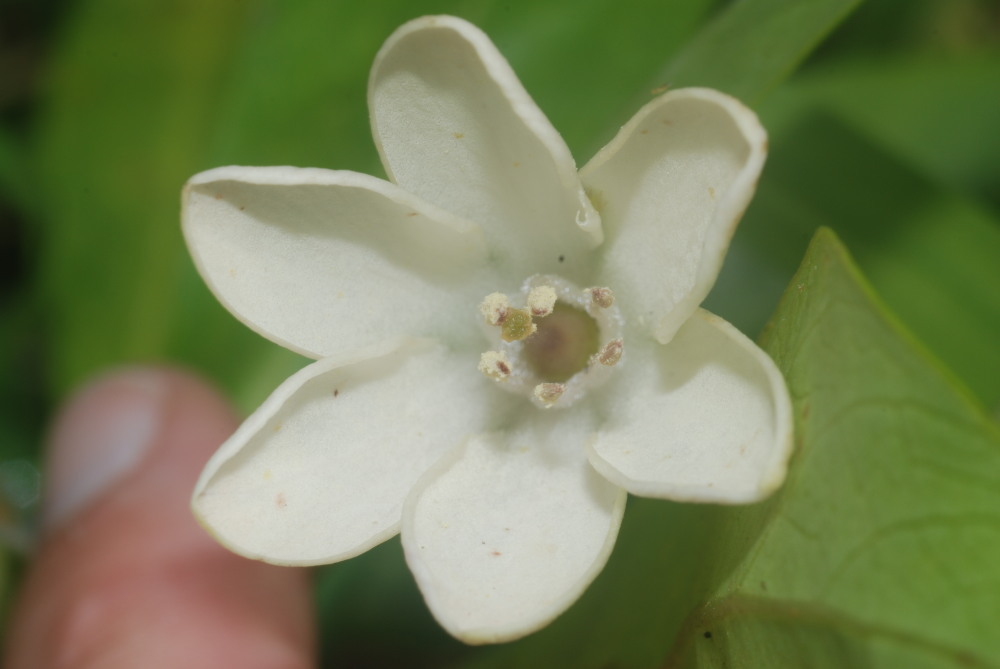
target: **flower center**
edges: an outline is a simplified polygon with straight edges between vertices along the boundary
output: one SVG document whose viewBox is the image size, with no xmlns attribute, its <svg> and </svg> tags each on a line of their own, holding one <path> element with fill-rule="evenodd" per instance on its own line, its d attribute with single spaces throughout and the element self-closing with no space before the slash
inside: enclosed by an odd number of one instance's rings
<svg viewBox="0 0 1000 669">
<path fill-rule="evenodd" d="M 522 353 L 524 361 L 538 377 L 550 382 L 565 382 L 587 365 L 591 357 L 597 353 L 599 332 L 596 322 L 585 312 L 576 307 L 558 301 L 550 315 L 538 320 L 536 332 L 524 341 Z"/>
<path fill-rule="evenodd" d="M 526 281 L 522 289 L 525 307 L 514 307 L 507 295 L 495 292 L 483 300 L 480 310 L 490 330 L 489 336 L 497 342 L 497 349 L 482 353 L 479 369 L 507 390 L 527 396 L 540 408 L 559 408 L 569 406 L 585 395 L 587 390 L 605 382 L 622 357 L 623 348 L 621 315 L 610 289 L 601 287 L 581 289 L 558 276 L 535 276 Z"/>
</svg>

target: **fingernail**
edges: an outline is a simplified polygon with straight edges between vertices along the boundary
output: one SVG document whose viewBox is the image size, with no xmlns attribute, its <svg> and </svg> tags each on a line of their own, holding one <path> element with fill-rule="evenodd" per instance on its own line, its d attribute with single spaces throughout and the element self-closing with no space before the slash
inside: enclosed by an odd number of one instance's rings
<svg viewBox="0 0 1000 669">
<path fill-rule="evenodd" d="M 58 416 L 49 444 L 43 513 L 44 526 L 49 530 L 68 520 L 135 468 L 154 442 L 161 420 L 165 403 L 167 384 L 164 373 L 154 369 L 133 368 L 110 373 L 91 382 L 70 399 Z"/>
</svg>

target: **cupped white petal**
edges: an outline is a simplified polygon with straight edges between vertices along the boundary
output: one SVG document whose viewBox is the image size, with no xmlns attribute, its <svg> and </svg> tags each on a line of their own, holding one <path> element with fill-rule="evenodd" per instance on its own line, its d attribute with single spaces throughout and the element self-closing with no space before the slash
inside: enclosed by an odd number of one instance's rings
<svg viewBox="0 0 1000 669">
<path fill-rule="evenodd" d="M 328 358 L 312 364 L 287 380 L 211 458 L 197 485 L 191 506 L 199 520 L 222 544 L 241 555 L 278 564 L 299 565 L 329 563 L 352 557 L 398 533 L 403 501 L 418 478 L 441 456 L 459 446 L 469 434 L 482 429 L 488 410 L 488 381 L 469 369 L 467 362 L 428 340 L 407 340 L 338 359 Z"/>
<path fill-rule="evenodd" d="M 519 277 L 559 269 L 566 273 L 583 266 L 592 248 L 601 241 L 600 218 L 583 191 L 568 147 L 524 89 L 503 56 L 479 29 L 456 17 L 430 16 L 411 21 L 392 34 L 376 57 L 369 83 L 369 101 L 373 134 L 387 172 L 398 185 L 451 212 L 482 224 L 497 262 Z"/>
<path fill-rule="evenodd" d="M 454 217 L 382 180 L 352 172 L 284 167 L 263 168 L 223 167 L 194 176 L 186 186 L 183 199 L 183 228 L 193 259 L 209 287 L 226 307 L 255 331 L 293 350 L 316 359 L 397 336 L 432 336 L 466 325 L 468 306 L 484 288 L 469 285 L 487 269 L 485 246 L 478 226 Z"/>
<path fill-rule="evenodd" d="M 779 487 L 784 479 L 792 445 L 792 417 L 789 395 L 783 378 L 769 356 L 725 320 L 699 309 L 667 345 L 650 343 L 637 352 L 633 346 L 631 363 L 642 357 L 647 364 L 633 364 L 619 371 L 621 393 L 611 392 L 606 395 L 607 420 L 589 447 L 589 456 L 593 466 L 607 478 L 636 495 L 686 501 L 732 504 L 759 501 Z"/>
<path fill-rule="evenodd" d="M 406 559 L 434 616 L 451 634 L 469 643 L 493 643 L 519 638 L 547 624 L 575 601 L 604 566 L 616 540 L 627 494 L 598 475 L 583 458 L 584 444 L 593 427 L 586 412 L 559 412 L 560 415 L 535 413 L 535 423 L 506 432 L 473 437 L 460 451 L 438 463 L 418 484 L 406 504 L 401 534 Z"/>
<path fill-rule="evenodd" d="M 666 343 L 695 310 L 713 286 L 735 227 L 752 196 L 766 156 L 767 138 L 754 113 L 736 100 L 715 90 L 692 88 L 672 91 L 648 103 L 622 128 L 618 135 L 581 170 L 581 177 L 603 217 L 606 237 L 602 282 L 629 298 L 621 304 L 632 322 L 646 325 L 661 343 Z"/>
</svg>

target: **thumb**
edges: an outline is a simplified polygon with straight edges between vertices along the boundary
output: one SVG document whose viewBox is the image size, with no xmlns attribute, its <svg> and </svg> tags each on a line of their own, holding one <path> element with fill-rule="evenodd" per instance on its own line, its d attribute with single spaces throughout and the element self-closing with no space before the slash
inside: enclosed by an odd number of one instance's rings
<svg viewBox="0 0 1000 669">
<path fill-rule="evenodd" d="M 196 479 L 209 454 L 235 429 L 234 415 L 217 394 L 196 379 L 176 371 L 135 368 L 100 378 L 70 400 L 56 421 L 49 447 L 45 517 L 48 533 L 32 566 L 11 618 L 4 665 L 12 669 L 35 667 L 304 667 L 312 665 L 313 647 L 310 595 L 305 572 L 245 560 L 222 549 L 195 523 L 187 505 Z"/>
</svg>

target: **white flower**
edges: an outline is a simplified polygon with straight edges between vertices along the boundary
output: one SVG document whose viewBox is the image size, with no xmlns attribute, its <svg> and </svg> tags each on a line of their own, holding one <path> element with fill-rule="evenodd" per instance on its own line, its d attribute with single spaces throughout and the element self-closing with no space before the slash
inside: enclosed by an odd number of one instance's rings
<svg viewBox="0 0 1000 669">
<path fill-rule="evenodd" d="M 408 23 L 391 36 L 376 58 L 368 88 L 373 134 L 390 182 L 352 172 L 316 169 L 224 167 L 194 176 L 185 189 L 183 226 L 195 263 L 221 302 L 250 327 L 279 344 L 317 360 L 278 389 L 210 459 L 192 501 L 198 518 L 224 545 L 246 556 L 288 566 L 330 563 L 357 555 L 400 532 L 406 559 L 434 615 L 452 634 L 470 643 L 506 641 L 537 630 L 572 604 L 602 568 L 613 546 L 628 493 L 691 502 L 746 503 L 762 499 L 782 483 L 791 446 L 791 413 L 785 384 L 769 357 L 726 322 L 698 308 L 717 275 L 731 235 L 754 190 L 766 153 L 766 136 L 753 113 L 725 94 L 705 89 L 678 89 L 648 103 L 578 174 L 568 149 L 484 33 L 456 17 L 426 17 Z"/>
</svg>

